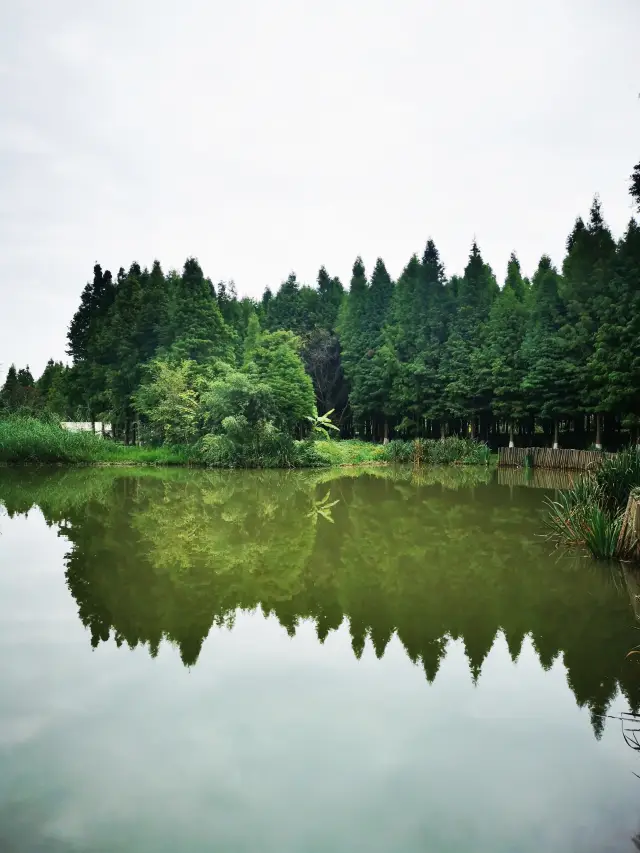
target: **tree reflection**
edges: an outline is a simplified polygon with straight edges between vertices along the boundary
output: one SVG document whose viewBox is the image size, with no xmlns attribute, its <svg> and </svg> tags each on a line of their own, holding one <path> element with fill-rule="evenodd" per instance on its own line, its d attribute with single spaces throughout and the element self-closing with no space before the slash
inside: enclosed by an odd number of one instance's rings
<svg viewBox="0 0 640 853">
<path fill-rule="evenodd" d="M 561 657 L 577 704 L 589 708 L 596 737 L 602 732 L 603 715 L 619 688 L 635 711 L 639 706 L 638 670 L 625 655 L 634 642 L 635 582 L 579 558 L 552 556 L 539 538 L 542 492 L 515 482 L 499 486 L 486 469 L 463 469 L 457 482 L 453 469 L 430 469 L 420 472 L 379 468 L 357 471 L 282 472 L 122 471 L 82 471 L 29 474 L 5 471 L 0 478 L 0 498 L 11 515 L 37 505 L 72 545 L 66 559 L 66 579 L 94 647 L 110 639 L 133 648 L 144 644 L 155 657 L 163 640 L 176 644 L 185 665 L 194 666 L 212 626 L 232 626 L 237 611 L 260 609 L 265 616 L 274 615 L 292 637 L 302 620 L 312 620 L 320 643 L 347 620 L 354 654 L 360 658 L 369 642 L 379 658 L 395 635 L 430 683 L 435 679 L 451 638 L 462 640 L 474 684 L 482 677 L 483 664 L 499 633 L 504 635 L 512 661 L 517 661 L 527 636 L 545 670 Z"/>
</svg>

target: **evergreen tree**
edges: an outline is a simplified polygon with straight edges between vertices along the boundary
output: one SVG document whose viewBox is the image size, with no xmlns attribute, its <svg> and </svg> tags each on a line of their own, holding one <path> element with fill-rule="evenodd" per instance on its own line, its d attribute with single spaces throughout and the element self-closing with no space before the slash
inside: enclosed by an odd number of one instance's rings
<svg viewBox="0 0 640 853">
<path fill-rule="evenodd" d="M 507 276 L 505 282 L 505 288 L 509 288 L 515 295 L 520 302 L 524 302 L 527 294 L 527 284 L 521 273 L 520 264 L 515 253 L 512 253 L 509 260 L 507 272 Z"/>
<path fill-rule="evenodd" d="M 491 389 L 487 387 L 486 377 L 482 369 L 481 348 L 485 333 L 485 329 L 492 303 L 499 289 L 490 267 L 484 263 L 477 245 L 474 241 L 464 275 L 457 283 L 455 310 L 440 369 L 440 380 L 443 385 L 443 407 L 454 417 L 471 421 L 471 430 L 474 434 L 476 416 L 487 416 L 491 401 Z"/>
<path fill-rule="evenodd" d="M 524 302 L 525 294 L 524 285 L 516 262 L 512 254 L 503 290 L 492 305 L 486 330 L 486 337 L 482 352 L 484 376 L 482 381 L 492 389 L 492 412 L 496 418 L 505 420 L 509 425 L 510 443 L 513 444 L 513 431 L 514 423 L 525 415 L 522 387 L 525 373 L 522 350 L 527 320 L 527 310 Z"/>
<path fill-rule="evenodd" d="M 36 383 L 37 401 L 37 406 L 39 410 L 65 418 L 70 417 L 67 381 L 68 382 L 69 369 L 61 362 L 55 362 L 50 358 L 42 374 Z"/>
<path fill-rule="evenodd" d="M 557 428 L 558 418 L 567 414 L 567 400 L 572 377 L 571 365 L 566 362 L 564 343 L 559 331 L 565 325 L 566 313 L 560 294 L 561 283 L 559 275 L 548 256 L 542 256 L 532 281 L 531 308 L 528 325 L 522 348 L 522 359 L 525 372 L 522 387 L 524 394 L 524 406 L 533 416 L 552 419 L 555 425 L 554 444 L 558 441 Z"/>
<path fill-rule="evenodd" d="M 190 258 L 185 262 L 182 274 L 178 282 L 175 297 L 175 311 L 173 319 L 173 334 L 172 353 L 179 359 L 190 359 L 199 362 L 218 357 L 230 361 L 234 360 L 234 344 L 232 331 L 225 324 L 216 301 L 213 296 L 210 284 L 206 281 L 198 261 L 194 258 Z"/>
<path fill-rule="evenodd" d="M 298 335 L 304 327 L 304 313 L 299 284 L 295 274 L 291 272 L 286 281 L 282 283 L 278 291 L 268 302 L 266 325 L 270 331 L 289 330 Z"/>
<path fill-rule="evenodd" d="M 630 189 L 630 193 L 636 205 L 639 213 L 640 211 L 640 161 L 634 168 L 634 170 L 631 176 Z"/>
<path fill-rule="evenodd" d="M 359 256 L 353 266 L 349 294 L 338 320 L 338 324 L 342 354 L 342 362 L 345 378 L 348 384 L 350 399 L 352 399 L 353 389 L 358 387 L 364 357 L 366 344 L 363 326 L 367 303 L 368 291 L 368 284 L 364 264 Z"/>
<path fill-rule="evenodd" d="M 332 333 L 335 332 L 336 327 L 341 304 L 344 298 L 344 289 L 339 278 L 331 278 L 323 265 L 319 271 L 317 279 L 318 303 L 318 327 Z"/>
<path fill-rule="evenodd" d="M 601 415 L 603 411 L 602 388 L 587 368 L 593 357 L 596 338 L 610 294 L 615 266 L 616 246 L 611 234 L 603 219 L 599 199 L 595 197 L 586 226 L 579 220 L 567 242 L 568 252 L 563 265 L 563 279 L 562 296 L 566 305 L 567 321 L 561 332 L 564 349 L 564 359 L 571 376 L 569 394 L 566 402 L 568 414 L 580 415 L 586 412 L 596 413 L 597 425 L 596 444 L 600 444 Z"/>
<path fill-rule="evenodd" d="M 151 272 L 140 281 L 141 288 L 140 301 L 138 312 L 136 333 L 140 359 L 145 362 L 154 357 L 157 351 L 168 346 L 170 342 L 170 298 L 169 287 L 159 261 L 155 260 L 152 266 Z"/>
<path fill-rule="evenodd" d="M 596 334 L 594 350 L 589 363 L 589 371 L 594 384 L 598 389 L 602 411 L 616 414 L 621 418 L 630 416 L 633 427 L 637 427 L 640 415 L 640 228 L 633 218 L 629 224 L 625 236 L 618 246 L 611 286 L 601 305 L 601 322 Z"/>
<path fill-rule="evenodd" d="M 383 333 L 393 293 L 393 283 L 381 258 L 378 257 L 364 301 L 358 329 L 360 359 L 353 374 L 350 399 L 355 415 L 361 418 L 366 417 L 378 424 L 384 421 L 385 425 L 384 436 L 388 437 L 388 428 L 385 417 L 388 413 L 386 404 L 389 394 L 387 354 L 380 351 L 384 341 Z"/>
<path fill-rule="evenodd" d="M 10 412 L 16 411 L 20 405 L 21 391 L 17 371 L 15 364 L 11 364 L 8 370 L 0 395 L 0 400 L 4 409 Z"/>
</svg>

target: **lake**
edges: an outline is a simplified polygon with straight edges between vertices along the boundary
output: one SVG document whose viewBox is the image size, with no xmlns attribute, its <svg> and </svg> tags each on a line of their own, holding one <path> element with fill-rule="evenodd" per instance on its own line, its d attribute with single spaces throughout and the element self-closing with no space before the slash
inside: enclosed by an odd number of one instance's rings
<svg viewBox="0 0 640 853">
<path fill-rule="evenodd" d="M 626 656 L 640 642 L 636 579 L 631 573 L 553 551 L 542 538 L 543 500 L 564 482 L 550 471 L 524 481 L 522 472 L 463 469 L 267 472 L 58 468 L 0 470 L 0 850 L 4 853 L 246 853 L 546 853 L 634 851 L 640 815 L 640 755 L 625 743 L 619 721 L 605 717 L 640 707 L 640 658 Z"/>
</svg>

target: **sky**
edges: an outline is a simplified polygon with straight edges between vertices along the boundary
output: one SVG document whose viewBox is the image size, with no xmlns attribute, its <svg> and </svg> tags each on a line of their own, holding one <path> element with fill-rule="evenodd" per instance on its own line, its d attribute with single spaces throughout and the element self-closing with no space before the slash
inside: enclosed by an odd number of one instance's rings
<svg viewBox="0 0 640 853">
<path fill-rule="evenodd" d="M 463 272 L 473 237 L 501 281 L 512 250 L 530 275 L 544 252 L 560 265 L 567 236 L 577 215 L 587 215 L 594 193 L 600 194 L 606 221 L 619 237 L 633 212 L 628 190 L 630 172 L 640 158 L 640 2 L 636 0 L 331 0 L 108 0 L 17 0 L 0 4 L 0 374 L 13 362 L 40 373 L 49 357 L 65 359 L 66 329 L 95 262 L 114 272 L 134 262 L 180 268 L 187 256 L 195 256 L 212 280 L 234 280 L 240 295 L 259 296 L 267 285 L 274 289 L 294 270 L 302 282 L 313 283 L 321 264 L 347 283 L 355 257 L 361 255 L 369 272 L 380 255 L 394 278 L 431 235 L 450 274 Z"/>
</svg>

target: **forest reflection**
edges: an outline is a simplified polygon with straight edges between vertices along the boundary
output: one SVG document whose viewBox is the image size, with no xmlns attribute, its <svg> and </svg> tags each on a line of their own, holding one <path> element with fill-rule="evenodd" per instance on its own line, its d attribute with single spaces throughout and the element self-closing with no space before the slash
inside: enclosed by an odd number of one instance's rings
<svg viewBox="0 0 640 853">
<path fill-rule="evenodd" d="M 640 706 L 639 667 L 626 653 L 638 642 L 634 607 L 638 582 L 630 573 L 553 553 L 540 537 L 544 490 L 527 486 L 561 487 L 483 468 L 372 469 L 306 472 L 136 471 L 99 469 L 54 471 L 0 471 L 0 500 L 11 517 L 39 507 L 48 523 L 59 525 L 59 534 L 70 542 L 65 569 L 66 581 L 94 647 L 112 639 L 120 646 L 146 646 L 154 658 L 163 639 L 177 645 L 184 665 L 194 666 L 212 626 L 232 627 L 239 609 L 275 616 L 292 638 L 301 620 L 312 620 L 320 643 L 347 620 L 354 655 L 360 658 L 368 641 L 380 658 L 394 634 L 430 683 L 436 678 L 449 639 L 463 641 L 471 677 L 476 683 L 497 635 L 503 634 L 514 663 L 527 636 L 546 671 L 562 655 L 568 684 L 580 706 L 588 707 L 596 737 L 602 732 L 604 714 L 619 689 L 633 710 Z"/>
</svg>

